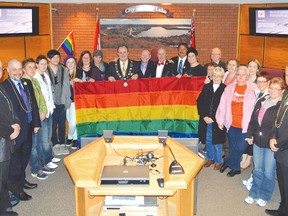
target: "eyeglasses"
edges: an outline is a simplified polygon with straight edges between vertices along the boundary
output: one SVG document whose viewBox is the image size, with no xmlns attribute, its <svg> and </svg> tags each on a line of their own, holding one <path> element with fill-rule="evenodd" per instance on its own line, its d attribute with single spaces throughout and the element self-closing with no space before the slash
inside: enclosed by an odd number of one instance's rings
<svg viewBox="0 0 288 216">
<path fill-rule="evenodd" d="M 282 91 L 282 89 L 278 89 L 269 87 L 270 92 L 271 90 L 274 91 Z"/>
<path fill-rule="evenodd" d="M 259 80 L 255 81 L 260 84 L 263 84 L 269 82 L 267 81 L 257 81 Z"/>
</svg>

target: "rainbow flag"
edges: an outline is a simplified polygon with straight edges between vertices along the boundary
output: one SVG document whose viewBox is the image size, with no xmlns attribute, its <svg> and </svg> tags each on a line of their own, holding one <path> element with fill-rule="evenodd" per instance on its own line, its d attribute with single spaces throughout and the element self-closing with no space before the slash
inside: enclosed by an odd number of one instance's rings
<svg viewBox="0 0 288 216">
<path fill-rule="evenodd" d="M 61 47 L 65 52 L 68 55 L 76 56 L 74 55 L 76 55 L 75 50 L 75 46 L 73 32 L 72 30 L 69 35 L 65 38 L 61 45 Z"/>
<path fill-rule="evenodd" d="M 115 135 L 157 135 L 158 130 L 168 130 L 171 137 L 198 137 L 198 122 L 199 118 L 197 110 L 196 101 L 201 90 L 204 84 L 205 77 L 183 77 L 180 79 L 174 78 L 155 78 L 147 79 L 129 80 L 125 83 L 124 81 L 109 82 L 105 81 L 99 82 L 88 82 L 82 83 L 78 81 L 75 85 L 75 95 L 76 117 L 78 137 L 85 136 L 102 136 L 103 130 L 113 130 Z"/>
</svg>

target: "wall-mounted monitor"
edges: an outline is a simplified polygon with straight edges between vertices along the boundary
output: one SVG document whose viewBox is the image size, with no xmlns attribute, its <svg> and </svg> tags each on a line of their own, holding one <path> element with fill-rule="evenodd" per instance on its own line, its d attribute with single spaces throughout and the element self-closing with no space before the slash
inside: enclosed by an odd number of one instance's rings
<svg viewBox="0 0 288 216">
<path fill-rule="evenodd" d="M 250 8 L 249 10 L 250 28 L 250 34 L 252 35 L 271 36 L 284 37 L 288 37 L 288 8 Z"/>
<path fill-rule="evenodd" d="M 39 33 L 39 11 L 38 7 L 20 7 L 0 6 L 0 36 L 13 36 L 34 35 L 38 35 Z"/>
</svg>

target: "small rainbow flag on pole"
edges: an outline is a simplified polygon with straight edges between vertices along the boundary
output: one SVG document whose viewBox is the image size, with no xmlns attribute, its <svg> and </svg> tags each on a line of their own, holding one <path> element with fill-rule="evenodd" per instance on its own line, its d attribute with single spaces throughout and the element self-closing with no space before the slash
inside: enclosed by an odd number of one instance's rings
<svg viewBox="0 0 288 216">
<path fill-rule="evenodd" d="M 108 82 L 107 81 L 95 82 L 75 83 L 75 95 L 76 115 L 77 129 L 78 137 L 85 136 L 101 136 L 103 131 L 108 129 L 113 130 L 115 135 L 157 135 L 159 129 L 168 130 L 171 137 L 198 137 L 198 122 L 199 118 L 196 103 L 199 94 L 204 84 L 205 77 L 182 77 L 181 79 L 169 77 L 170 78 L 158 78 L 131 80 L 124 81 Z"/>
<path fill-rule="evenodd" d="M 65 52 L 68 56 L 69 55 L 75 56 L 76 54 L 75 50 L 75 46 L 73 32 L 72 30 L 68 35 L 63 41 L 57 49 L 57 50 L 61 47 Z"/>
</svg>

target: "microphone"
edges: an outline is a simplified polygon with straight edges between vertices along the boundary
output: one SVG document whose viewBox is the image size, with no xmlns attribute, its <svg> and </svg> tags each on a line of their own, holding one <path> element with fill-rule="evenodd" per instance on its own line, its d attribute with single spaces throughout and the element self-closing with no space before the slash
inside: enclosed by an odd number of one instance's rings
<svg viewBox="0 0 288 216">
<path fill-rule="evenodd" d="M 163 144 L 164 147 L 168 147 L 170 152 L 173 157 L 174 160 L 171 163 L 169 169 L 169 174 L 184 174 L 185 172 L 183 168 L 179 162 L 178 163 L 173 152 L 170 147 L 166 142 L 166 141 L 168 134 L 168 130 L 158 130 L 158 136 L 159 142 Z"/>
</svg>

